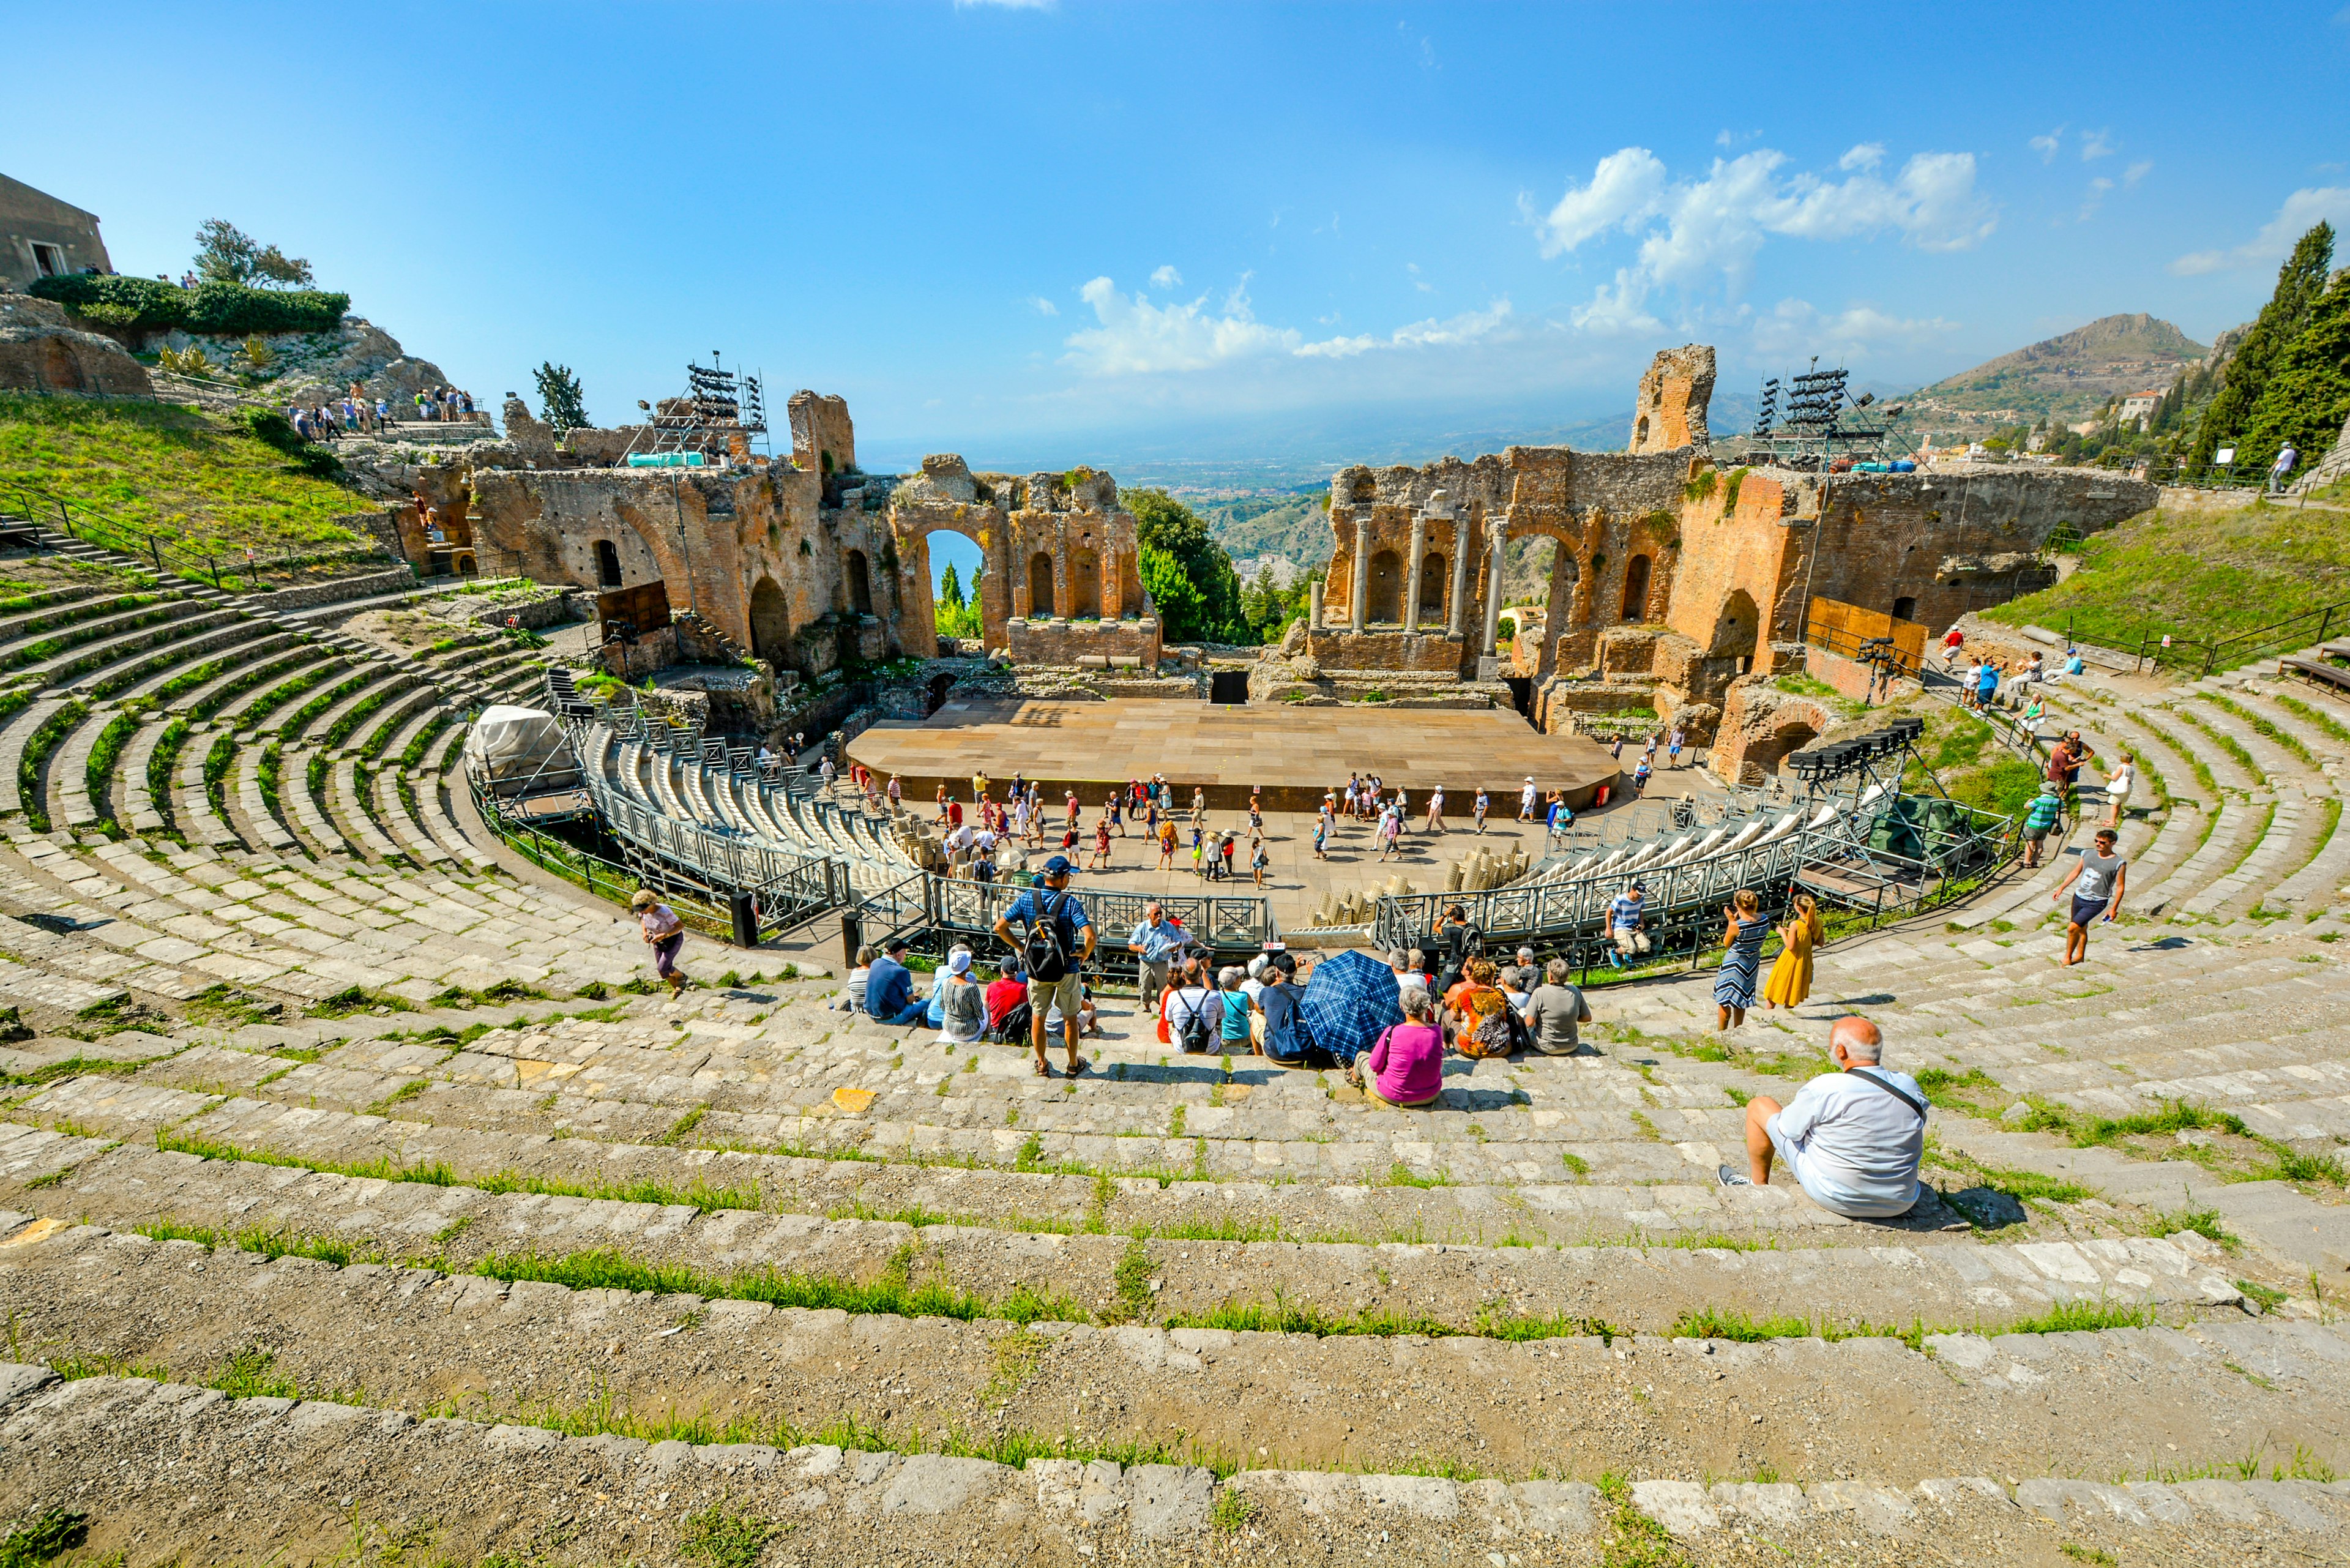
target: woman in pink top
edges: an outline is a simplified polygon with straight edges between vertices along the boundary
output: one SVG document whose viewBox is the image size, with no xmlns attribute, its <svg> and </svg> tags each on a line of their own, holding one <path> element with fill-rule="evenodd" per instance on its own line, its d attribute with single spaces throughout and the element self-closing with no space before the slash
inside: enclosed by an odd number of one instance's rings
<svg viewBox="0 0 2350 1568">
<path fill-rule="evenodd" d="M 1406 1021 L 1384 1030 L 1356 1067 L 1356 1081 L 1377 1099 L 1396 1106 L 1417 1107 L 1431 1105 L 1440 1096 L 1444 1044 L 1441 1030 L 1435 1022 L 1435 1004 L 1425 990 L 1405 990 L 1401 1000 Z"/>
<path fill-rule="evenodd" d="M 658 976 L 671 986 L 672 998 L 681 995 L 689 979 L 677 966 L 677 959 L 685 937 L 681 919 L 650 889 L 639 889 L 631 898 L 631 908 L 639 919 L 643 941 L 652 950 Z"/>
</svg>

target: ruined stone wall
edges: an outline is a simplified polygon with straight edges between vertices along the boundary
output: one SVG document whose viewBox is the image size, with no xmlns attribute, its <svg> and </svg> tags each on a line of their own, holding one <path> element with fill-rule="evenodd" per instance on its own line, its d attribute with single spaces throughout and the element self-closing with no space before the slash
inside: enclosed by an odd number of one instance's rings
<svg viewBox="0 0 2350 1568">
<path fill-rule="evenodd" d="M 1411 634 L 1397 628 L 1377 629 L 1357 633 L 1342 628 L 1325 628 L 1307 632 L 1304 652 L 1328 669 L 1337 670 L 1458 675 L 1463 663 L 1462 642 L 1432 628 Z"/>
<path fill-rule="evenodd" d="M 858 471 L 852 422 L 845 399 L 802 389 L 790 396 L 785 408 L 792 439 L 794 466 L 827 478 Z"/>
<path fill-rule="evenodd" d="M 1074 623 L 1065 619 L 1034 620 L 1015 617 L 1007 623 L 1005 645 L 1019 666 L 1128 667 L 1156 673 L 1163 648 L 1160 622 L 1154 617 Z"/>
<path fill-rule="evenodd" d="M 1715 378 L 1715 354 L 1711 346 L 1689 345 L 1659 352 L 1638 384 L 1632 433 L 1627 452 L 1635 454 L 1664 452 L 1687 447 L 1705 448 L 1710 444 L 1707 414 Z"/>
<path fill-rule="evenodd" d="M 1762 657 L 1767 641 L 1783 639 L 1784 623 L 1798 612 L 1789 597 L 1801 583 L 1813 518 L 1800 509 L 1806 499 L 1816 504 L 1816 491 L 1799 486 L 1804 476 L 1755 470 L 1742 476 L 1732 510 L 1724 511 L 1725 489 L 1682 507 L 1679 559 L 1665 622 L 1709 658 Z"/>
<path fill-rule="evenodd" d="M 2042 564 L 2042 550 L 2060 526 L 2086 536 L 2154 507 L 2158 489 L 2141 481 L 2095 472 L 1972 464 L 1958 469 L 1904 474 L 1790 475 L 1812 493 L 1805 509 L 1820 516 L 1818 565 L 1809 593 L 1919 621 L 1938 633 L 1964 613 L 2038 590 L 2055 580 L 2053 566 Z M 1781 636 L 1800 639 L 1800 622 L 1783 623 Z M 1825 508 L 1817 493 L 1825 483 Z"/>
</svg>

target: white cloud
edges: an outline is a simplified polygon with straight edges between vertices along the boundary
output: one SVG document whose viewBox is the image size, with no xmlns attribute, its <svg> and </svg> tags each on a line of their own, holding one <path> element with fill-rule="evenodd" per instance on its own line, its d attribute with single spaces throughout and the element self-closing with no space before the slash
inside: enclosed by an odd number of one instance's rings
<svg viewBox="0 0 2350 1568">
<path fill-rule="evenodd" d="M 1130 297 L 1118 292 L 1109 276 L 1096 277 L 1081 287 L 1081 297 L 1094 309 L 1098 325 L 1074 332 L 1066 340 L 1065 362 L 1088 374 L 1107 376 L 1198 370 L 1235 360 L 1295 349 L 1302 340 L 1298 332 L 1266 326 L 1254 319 L 1245 291 L 1245 275 L 1219 307 L 1211 308 L 1206 294 L 1190 303 L 1156 306 L 1139 294 Z"/>
<path fill-rule="evenodd" d="M 1070 334 L 1061 361 L 1088 375 L 1107 377 L 1201 371 L 1256 358 L 1346 359 L 1380 349 L 1458 348 L 1497 334 L 1509 324 L 1513 309 L 1507 298 L 1497 299 L 1484 310 L 1409 324 L 1384 336 L 1363 334 L 1308 341 L 1298 331 L 1257 321 L 1247 296 L 1245 275 L 1218 306 L 1206 294 L 1190 302 L 1155 306 L 1140 294 L 1128 297 L 1107 275 L 1089 281 L 1079 292 L 1096 314 L 1097 325 Z"/>
<path fill-rule="evenodd" d="M 1600 159 L 1589 186 L 1571 187 L 1537 225 L 1542 254 L 1547 258 L 1567 252 L 1619 223 L 1628 231 L 1650 213 L 1666 178 L 1665 165 L 1645 148 L 1627 148 Z"/>
<path fill-rule="evenodd" d="M 1051 299 L 1039 296 L 1032 296 L 1027 302 L 1037 314 L 1046 317 L 1056 317 L 1059 313 L 1056 306 Z"/>
<path fill-rule="evenodd" d="M 2170 264 L 2169 271 L 2178 275 L 2195 275 L 2278 262 L 2285 256 L 2303 234 L 2320 221 L 2330 221 L 2338 227 L 2350 223 L 2350 187 L 2321 187 L 2299 189 L 2287 197 L 2274 218 L 2251 241 L 2230 249 L 2197 252 L 2181 256 Z"/>
<path fill-rule="evenodd" d="M 1170 264 L 1161 265 L 1150 274 L 1149 281 L 1156 287 L 1166 288 L 1180 286 L 1182 281 L 1180 274 L 1175 266 Z"/>
<path fill-rule="evenodd" d="M 2084 132 L 2084 143 L 2080 155 L 2083 161 L 2091 161 L 2114 154 L 2116 151 L 2109 129 Z"/>
<path fill-rule="evenodd" d="M 2150 172 L 2154 166 L 2153 161 L 2140 161 L 2128 165 L 2124 174 L 2123 184 L 2126 189 L 2134 187 Z"/>
<path fill-rule="evenodd" d="M 1436 348 L 1462 346 L 1490 336 L 1507 323 L 1513 311 L 1509 300 L 1502 298 L 1482 312 L 1470 312 L 1442 320 L 1432 318 L 1399 328 L 1384 338 L 1366 334 L 1303 344 L 1292 350 L 1296 357 L 1309 358 L 1347 358 L 1381 348 Z"/>
<path fill-rule="evenodd" d="M 1845 179 L 1785 171 L 1786 155 L 1765 148 L 1714 162 L 1702 177 L 1669 182 L 1665 167 L 1647 149 L 1628 147 L 1600 160 L 1588 184 L 1572 187 L 1551 211 L 1534 222 L 1545 257 L 1572 251 L 1617 229 L 1641 234 L 1636 266 L 1621 272 L 1572 317 L 1576 326 L 1605 332 L 1656 329 L 1644 301 L 1660 285 L 1691 291 L 1711 286 L 1718 276 L 1732 295 L 1743 288 L 1756 256 L 1773 234 L 1825 242 L 1890 233 L 1925 251 L 1960 250 L 1979 244 L 1996 225 L 1992 208 L 1976 189 L 1976 162 L 1971 153 L 1928 152 L 1913 155 L 1889 181 L 1876 172 L 1884 150 L 1864 143 L 1844 156 Z"/>
<path fill-rule="evenodd" d="M 1434 286 L 1421 275 L 1421 270 L 1417 264 L 1407 263 L 1407 271 L 1416 290 L 1424 293 L 1435 293 Z"/>
<path fill-rule="evenodd" d="M 1866 305 L 1853 306 L 1829 316 L 1808 302 L 1793 297 L 1782 300 L 1770 314 L 1756 320 L 1753 337 L 1757 353 L 1786 358 L 1813 354 L 1842 358 L 1862 357 L 1877 348 L 1912 348 L 1932 341 L 1956 329 L 1956 324 L 1940 317 L 1900 318 Z"/>
<path fill-rule="evenodd" d="M 1601 336 L 1650 336 L 1663 329 L 1663 324 L 1644 309 L 1647 288 L 1644 281 L 1631 269 L 1617 269 L 1612 290 L 1607 283 L 1599 286 L 1590 302 L 1571 311 L 1570 318 L 1575 327 Z"/>
<path fill-rule="evenodd" d="M 2109 178 L 2098 177 L 2089 181 L 2083 205 L 2076 215 L 2076 222 L 2085 223 L 2094 216 L 2100 207 L 2106 194 L 2115 188 L 2115 182 Z"/>
<path fill-rule="evenodd" d="M 2061 125 L 2047 134 L 2029 138 L 2028 146 L 2041 154 L 2043 164 L 2053 162 L 2060 151 L 2061 140 L 2066 130 L 2065 126 Z"/>
</svg>

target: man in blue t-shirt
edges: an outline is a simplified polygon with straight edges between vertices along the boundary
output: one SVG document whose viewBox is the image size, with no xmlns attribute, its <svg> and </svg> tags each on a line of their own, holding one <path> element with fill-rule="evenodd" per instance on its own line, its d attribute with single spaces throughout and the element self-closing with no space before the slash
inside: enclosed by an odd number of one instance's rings
<svg viewBox="0 0 2350 1568">
<path fill-rule="evenodd" d="M 1648 953 L 1653 945 L 1645 932 L 1645 902 L 1643 887 L 1636 881 L 1627 885 L 1625 891 L 1611 901 L 1608 912 L 1609 934 L 1613 946 L 1607 957 L 1612 967 L 1623 968 L 1626 960 Z"/>
<path fill-rule="evenodd" d="M 1066 891 L 1072 867 L 1065 856 L 1055 855 L 1045 863 L 1042 888 L 1026 889 L 993 924 L 996 936 L 1025 954 L 1032 1016 L 1032 1041 L 1036 1075 L 1049 1077 L 1046 1019 L 1056 1005 L 1063 1016 L 1068 1075 L 1075 1078 L 1088 1065 L 1078 1056 L 1079 1014 L 1084 1002 L 1079 964 L 1091 957 L 1097 936 L 1082 905 Z M 1024 927 L 1024 937 L 1015 940 L 1010 927 L 1016 922 Z"/>
<path fill-rule="evenodd" d="M 884 944 L 884 953 L 871 965 L 867 982 L 866 1011 L 879 1023 L 890 1025 L 905 1025 L 922 1022 L 927 1009 L 923 1001 L 912 997 L 912 975 L 902 961 L 909 944 L 901 938 L 892 938 Z"/>
</svg>

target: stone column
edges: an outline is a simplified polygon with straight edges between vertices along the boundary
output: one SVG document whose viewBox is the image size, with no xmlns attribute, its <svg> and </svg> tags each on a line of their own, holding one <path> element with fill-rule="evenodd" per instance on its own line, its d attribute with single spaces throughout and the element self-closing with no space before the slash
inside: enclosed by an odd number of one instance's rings
<svg viewBox="0 0 2350 1568">
<path fill-rule="evenodd" d="M 1462 516 L 1454 522 L 1451 541 L 1453 556 L 1448 636 L 1457 639 L 1464 635 L 1465 609 L 1469 588 L 1469 540 L 1468 519 Z"/>
<path fill-rule="evenodd" d="M 1309 582 L 1309 612 L 1307 623 L 1312 632 L 1318 633 L 1323 630 L 1325 581 L 1317 577 Z"/>
<path fill-rule="evenodd" d="M 1356 546 L 1351 599 L 1350 630 L 1359 633 L 1365 629 L 1367 622 L 1371 522 L 1367 512 L 1357 520 Z"/>
<path fill-rule="evenodd" d="M 1407 631 L 1417 631 L 1420 618 L 1421 572 L 1426 550 L 1427 518 L 1424 513 L 1414 516 L 1411 532 L 1407 580 L 1404 597 L 1404 624 Z"/>
<path fill-rule="evenodd" d="M 1504 568 L 1505 524 L 1496 521 L 1491 527 L 1490 566 L 1484 621 L 1483 652 L 1486 657 L 1494 657 L 1497 653 L 1498 622 L 1501 609 L 1500 599 L 1503 590 Z"/>
</svg>

